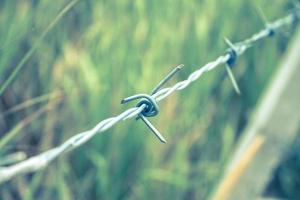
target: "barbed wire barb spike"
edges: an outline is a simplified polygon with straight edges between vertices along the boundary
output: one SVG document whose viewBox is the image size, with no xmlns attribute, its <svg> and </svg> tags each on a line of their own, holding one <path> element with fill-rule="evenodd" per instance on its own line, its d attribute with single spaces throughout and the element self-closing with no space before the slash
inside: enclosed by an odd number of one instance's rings
<svg viewBox="0 0 300 200">
<path fill-rule="evenodd" d="M 264 24 L 264 25 L 268 31 L 268 36 L 272 37 L 273 36 L 275 35 L 275 30 L 272 26 L 272 25 L 268 19 L 262 8 L 260 6 L 256 5 L 255 7 L 256 11 L 257 14 Z M 282 34 L 280 35 L 286 36 L 286 33 L 282 32 L 281 30 L 277 30 L 277 31 Z"/>
<path fill-rule="evenodd" d="M 141 118 L 142 120 L 147 126 L 162 143 L 166 143 L 166 140 L 147 118 L 148 117 L 153 117 L 157 115 L 159 111 L 159 108 L 156 101 L 152 96 L 152 95 L 156 94 L 162 87 L 162 86 L 170 80 L 175 74 L 181 70 L 184 66 L 185 65 L 181 64 L 176 67 L 159 82 L 156 87 L 152 90 L 151 95 L 151 96 L 146 94 L 139 94 L 128 97 L 121 100 L 121 104 L 124 104 L 137 99 L 141 99 L 137 105 L 137 107 L 142 107 L 140 106 L 144 105 L 144 109 L 143 107 L 142 110 L 138 115 L 137 120 Z M 137 113 L 132 113 L 123 119 L 124 120 L 133 117 Z"/>
<path fill-rule="evenodd" d="M 231 69 L 231 67 L 235 64 L 237 57 L 237 49 L 236 47 L 228 38 L 224 37 L 224 39 L 227 45 L 230 47 L 228 51 L 229 57 L 229 58 L 225 66 L 227 73 L 232 84 L 234 89 L 238 95 L 241 95 L 241 92 L 238 85 L 236 80 Z"/>
<path fill-rule="evenodd" d="M 177 72 L 181 70 L 184 66 L 185 65 L 181 64 L 179 65 L 172 70 L 167 76 L 158 83 L 156 87 L 152 90 L 151 95 L 154 95 L 157 91 L 161 89 L 162 86 L 174 76 Z"/>
<path fill-rule="evenodd" d="M 147 118 L 148 117 L 152 117 L 156 116 L 159 112 L 159 107 L 156 101 L 152 96 L 145 94 L 137 94 L 123 99 L 121 102 L 122 104 L 127 103 L 134 100 L 141 99 L 138 103 L 136 107 L 141 108 L 142 108 L 142 110 L 138 115 L 137 120 L 139 119 L 143 119 L 142 120 L 146 125 L 162 143 L 166 143 L 166 140 Z"/>
<path fill-rule="evenodd" d="M 166 140 L 160 133 L 152 124 L 147 118 L 142 115 L 140 115 L 141 120 L 143 121 L 154 134 L 162 143 L 166 143 L 167 142 Z"/>
<path fill-rule="evenodd" d="M 263 10 L 260 5 L 255 4 L 255 8 L 256 12 L 257 13 L 259 17 L 262 21 L 264 24 L 269 24 L 269 20 L 267 19 L 266 15 L 263 11 Z"/>
<path fill-rule="evenodd" d="M 234 89 L 238 95 L 241 95 L 241 92 L 238 85 L 236 80 L 235 79 L 235 78 L 229 65 L 227 63 L 226 66 L 226 70 L 228 74 L 230 80 L 234 88 Z"/>
</svg>

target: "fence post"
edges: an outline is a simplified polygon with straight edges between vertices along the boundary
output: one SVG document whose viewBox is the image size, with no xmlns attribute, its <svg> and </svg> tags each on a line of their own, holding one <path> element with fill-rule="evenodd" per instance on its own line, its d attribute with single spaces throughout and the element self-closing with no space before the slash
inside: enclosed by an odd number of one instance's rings
<svg viewBox="0 0 300 200">
<path fill-rule="evenodd" d="M 262 193 L 266 186 L 274 169 L 278 164 L 281 158 L 295 137 L 300 127 L 300 31 L 299 29 L 287 52 L 280 67 L 273 78 L 251 119 L 243 134 L 232 159 L 227 167 L 222 180 L 212 198 L 214 200 L 250 200 L 257 199 Z"/>
</svg>

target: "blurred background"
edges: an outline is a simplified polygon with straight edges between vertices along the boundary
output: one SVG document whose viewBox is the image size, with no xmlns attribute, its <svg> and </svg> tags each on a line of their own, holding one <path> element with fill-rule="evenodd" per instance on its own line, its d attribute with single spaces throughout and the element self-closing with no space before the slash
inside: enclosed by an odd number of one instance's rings
<svg viewBox="0 0 300 200">
<path fill-rule="evenodd" d="M 290 1 L 278 0 L 269 1 L 207 0 L 192 0 L 188 1 L 170 0 L 133 1 L 127 0 L 110 1 L 106 0 L 42 0 L 0 0 L 0 82 L 1 86 L 0 107 L 0 156 L 4 157 L 14 152 L 23 152 L 30 156 L 35 155 L 56 146 L 77 133 L 91 128 L 103 119 L 113 116 L 134 105 L 120 105 L 120 99 L 138 93 L 150 92 L 157 83 L 174 67 L 182 63 L 186 66 L 168 85 L 184 79 L 192 72 L 223 53 L 226 48 L 223 38 L 227 37 L 236 42 L 248 37 L 264 27 L 264 23 L 256 8 L 260 6 L 270 22 L 285 15 L 291 7 Z M 184 199 L 206 199 L 213 191 L 221 177 L 226 163 L 258 100 L 277 67 L 294 30 L 286 28 L 286 32 L 258 44 L 241 57 L 233 70 L 242 92 L 241 97 L 236 94 L 222 66 L 204 76 L 184 90 L 173 94 L 161 103 L 161 113 L 151 120 L 166 138 L 168 143 L 164 145 L 159 142 L 142 122 L 131 120 L 124 122 L 97 136 L 77 150 L 61 157 L 44 170 L 37 173 L 18 177 L 0 186 L 0 199 Z M 266 193 L 285 198 L 296 199 L 300 194 L 300 170 L 299 141 L 294 146 L 274 174 L 274 178 L 266 189 Z"/>
</svg>

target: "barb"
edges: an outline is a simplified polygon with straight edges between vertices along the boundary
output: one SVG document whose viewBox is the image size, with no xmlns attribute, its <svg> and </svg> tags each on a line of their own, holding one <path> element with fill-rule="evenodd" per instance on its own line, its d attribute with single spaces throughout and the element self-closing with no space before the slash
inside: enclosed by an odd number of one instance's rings
<svg viewBox="0 0 300 200">
<path fill-rule="evenodd" d="M 75 135 L 59 146 L 21 162 L 10 166 L 0 168 L 0 183 L 9 180 L 17 175 L 36 171 L 44 168 L 49 165 L 49 163 L 61 155 L 77 148 L 85 143 L 97 134 L 105 131 L 113 126 L 120 121 L 129 119 L 137 116 L 145 109 L 146 105 L 144 104 L 139 107 L 131 108 L 116 116 L 104 120 L 100 122 L 92 129 Z M 231 57 L 230 53 L 227 52 L 220 56 L 215 60 L 209 63 L 190 74 L 186 80 L 176 83 L 174 86 L 161 89 L 155 92 L 156 93 L 150 96 L 158 102 L 164 99 L 175 91 L 182 90 L 198 79 L 205 73 L 210 71 L 223 64 L 227 64 Z M 242 54 L 255 43 L 270 36 L 270 27 L 274 30 L 280 29 L 282 27 L 288 25 L 293 25 L 300 15 L 296 12 L 294 12 L 270 24 L 262 30 L 251 37 L 241 42 L 234 44 L 236 56 L 238 57 Z"/>
<path fill-rule="evenodd" d="M 140 112 L 138 117 L 137 120 L 141 118 L 142 120 L 155 135 L 161 142 L 166 143 L 166 141 L 165 139 L 159 132 L 146 117 L 152 117 L 156 116 L 159 112 L 159 107 L 157 103 L 153 97 L 149 95 L 145 94 L 138 94 L 124 99 L 120 102 L 123 104 L 137 99 L 141 99 L 137 105 L 136 107 L 144 107 L 144 109 Z"/>
<path fill-rule="evenodd" d="M 233 67 L 236 62 L 237 58 L 237 51 L 235 46 L 234 45 L 229 39 L 225 38 L 225 42 L 229 45 L 230 49 L 227 50 L 227 51 L 230 56 L 226 64 L 226 70 L 232 84 L 235 90 L 238 95 L 241 95 L 241 93 L 238 85 L 237 82 L 234 77 L 233 73 L 231 69 L 231 67 Z"/>
<path fill-rule="evenodd" d="M 137 120 L 141 119 L 154 134 L 162 143 L 166 143 L 165 139 L 146 117 L 152 117 L 156 116 L 159 112 L 159 107 L 155 99 L 152 97 L 165 83 L 169 80 L 180 70 L 181 70 L 184 65 L 182 64 L 173 69 L 162 81 L 161 80 L 158 84 L 153 90 L 151 93 L 152 96 L 151 96 L 146 94 L 142 94 L 134 95 L 130 97 L 126 98 L 121 101 L 121 104 L 127 103 L 133 100 L 140 99 L 141 99 L 137 105 L 137 107 L 144 107 L 142 111 L 138 114 Z M 128 118 L 124 118 L 124 120 L 126 119 Z M 135 116 L 135 113 L 134 115 L 131 116 Z"/>
<path fill-rule="evenodd" d="M 158 84 L 153 90 L 151 93 L 151 95 L 154 95 L 165 83 L 169 80 L 180 70 L 185 66 L 182 64 L 178 66 L 174 69 L 160 82 Z"/>
</svg>

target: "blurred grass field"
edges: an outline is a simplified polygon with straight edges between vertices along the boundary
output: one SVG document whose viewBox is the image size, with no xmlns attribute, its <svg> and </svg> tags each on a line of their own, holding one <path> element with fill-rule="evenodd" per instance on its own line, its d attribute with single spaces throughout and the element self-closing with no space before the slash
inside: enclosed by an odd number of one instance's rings
<svg viewBox="0 0 300 200">
<path fill-rule="evenodd" d="M 19 151 L 25 151 L 29 156 L 35 155 L 61 143 L 76 133 L 91 128 L 101 120 L 119 113 L 131 105 L 120 105 L 120 100 L 133 94 L 149 92 L 174 66 L 184 63 L 185 67 L 168 85 L 184 79 L 194 70 L 223 53 L 226 48 L 223 38 L 228 37 L 234 42 L 240 41 L 264 27 L 264 23 L 254 7 L 261 7 L 270 21 L 286 14 L 290 5 L 283 0 L 265 1 L 212 0 L 192 1 L 165 0 L 139 1 L 119 0 L 115 1 L 99 0 L 72 1 L 2 0 L 0 6 L 0 81 L 1 88 L 15 69 L 19 69 L 12 78 L 12 82 L 4 88 L 0 98 L 1 117 L 0 122 L 0 157 Z M 174 94 L 161 103 L 160 115 L 151 120 L 169 142 L 164 146 L 155 138 L 144 124 L 138 121 L 127 121 L 95 137 L 88 143 L 71 153 L 64 156 L 43 171 L 31 175 L 18 177 L 0 187 L 0 199 L 11 199 L 206 199 L 213 190 L 222 174 L 224 166 L 257 101 L 277 66 L 290 38 L 282 34 L 257 45 L 238 61 L 234 71 L 242 92 L 241 96 L 236 95 L 228 78 L 222 79 L 225 70 L 222 66 L 208 74 L 183 91 Z M 287 195 L 293 192 L 282 190 Z M 20 107 L 14 107 L 24 102 Z"/>
</svg>

